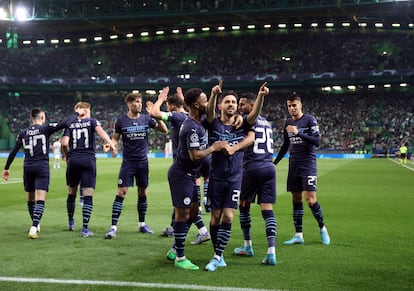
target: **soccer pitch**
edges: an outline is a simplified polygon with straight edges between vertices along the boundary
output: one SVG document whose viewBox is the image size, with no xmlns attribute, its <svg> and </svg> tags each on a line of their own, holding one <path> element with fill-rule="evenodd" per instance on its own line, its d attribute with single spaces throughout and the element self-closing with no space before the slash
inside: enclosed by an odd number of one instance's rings
<svg viewBox="0 0 414 291">
<path fill-rule="evenodd" d="M 411 162 L 405 167 L 391 160 L 385 159 L 354 160 L 348 159 L 318 159 L 318 199 L 324 211 L 325 219 L 331 238 L 331 246 L 321 245 L 317 224 L 309 209 L 305 205 L 304 228 L 305 245 L 284 246 L 282 242 L 294 235 L 290 194 L 286 192 L 287 159 L 283 160 L 277 167 L 277 203 L 274 208 L 277 221 L 277 266 L 262 266 L 260 262 L 267 250 L 263 220 L 258 205 L 252 205 L 252 234 L 255 257 L 237 257 L 232 254 L 234 248 L 243 244 L 237 212 L 233 223 L 232 236 L 224 254 L 228 266 L 212 273 L 202 270 L 214 254 L 210 242 L 195 246 L 189 243 L 196 235 L 196 229 L 192 225 L 187 239 L 186 256 L 201 267 L 197 272 L 177 269 L 165 256 L 172 243 L 172 239 L 160 236 L 161 230 L 170 223 L 172 208 L 167 179 L 167 172 L 171 159 L 150 159 L 150 185 L 148 191 L 148 210 L 146 222 L 156 231 L 155 235 L 137 233 L 136 187 L 131 188 L 126 197 L 116 239 L 105 241 L 104 237 L 111 223 L 111 209 L 116 190 L 120 159 L 97 159 L 98 176 L 90 227 L 96 236 L 92 238 L 80 238 L 81 209 L 78 203 L 75 216 L 77 225 L 74 233 L 67 230 L 65 169 L 51 170 L 51 183 L 41 224 L 40 239 L 28 240 L 27 235 L 30 224 L 22 182 L 22 159 L 16 159 L 11 168 L 12 180 L 8 182 L 0 181 L 0 214 L 1 228 L 0 290 L 7 290 L 247 290 L 412 290 L 414 283 L 414 234 L 412 230 L 412 217 L 414 202 L 414 166 Z M 203 213 L 203 221 L 208 226 L 210 215 Z M 6 159 L 0 159 L 3 168 Z"/>
</svg>

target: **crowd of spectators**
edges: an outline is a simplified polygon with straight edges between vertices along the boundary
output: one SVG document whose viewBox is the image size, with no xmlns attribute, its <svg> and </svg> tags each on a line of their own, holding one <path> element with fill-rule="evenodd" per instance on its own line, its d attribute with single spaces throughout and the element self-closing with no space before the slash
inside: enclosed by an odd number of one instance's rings
<svg viewBox="0 0 414 291">
<path fill-rule="evenodd" d="M 227 33 L 195 37 L 179 36 L 149 39 L 145 41 L 141 39 L 126 41 L 103 42 L 94 44 L 48 47 L 37 46 L 26 48 L 12 49 L 0 48 L 1 55 L 0 62 L 3 76 L 35 78 L 88 78 L 92 76 L 109 75 L 116 77 L 146 77 L 175 76 L 183 73 L 200 76 L 218 75 L 272 74 L 283 73 L 296 74 L 301 73 L 369 71 L 377 69 L 413 69 L 414 59 L 414 46 L 406 44 L 414 43 L 414 37 L 412 33 L 381 31 L 322 32 L 308 30 L 300 32 L 285 31 L 285 33 L 270 31 L 266 33 L 237 34 Z"/>
<path fill-rule="evenodd" d="M 320 147 L 321 151 L 354 153 L 363 150 L 374 153 L 383 153 L 399 146 L 401 142 L 412 142 L 414 125 L 414 99 L 409 94 L 401 93 L 384 93 L 366 92 L 351 94 L 332 94 L 302 95 L 302 100 L 304 108 L 304 112 L 314 115 L 318 120 L 322 138 Z M 29 113 L 32 108 L 37 106 L 47 111 L 48 122 L 56 122 L 69 115 L 72 111 L 77 99 L 71 96 L 58 98 L 47 97 L 28 98 L 6 97 L 0 99 L 0 105 L 2 109 L 2 114 L 8 122 L 12 132 L 16 133 L 21 129 L 27 127 L 29 123 Z M 100 121 L 107 132 L 112 135 L 116 118 L 122 114 L 126 113 L 127 109 L 123 101 L 123 96 L 109 98 L 89 96 L 83 99 L 92 103 L 92 115 Z M 279 150 L 283 142 L 283 124 L 288 115 L 286 107 L 286 96 L 272 93 L 266 99 L 263 114 L 267 119 L 273 123 L 275 152 Z M 150 148 L 154 151 L 162 151 L 166 142 L 169 140 L 169 136 L 153 132 L 150 137 Z M 155 97 L 144 100 L 155 101 Z M 97 150 L 102 148 L 99 142 Z"/>
<path fill-rule="evenodd" d="M 414 33 L 379 31 L 306 31 L 267 32 L 243 34 L 226 33 L 193 37 L 180 36 L 138 40 L 107 42 L 92 44 L 49 47 L 38 46 L 14 49 L 0 48 L 2 75 L 8 77 L 45 78 L 88 78 L 92 76 L 137 77 L 156 78 L 160 76 L 174 76 L 185 73 L 199 76 L 261 74 L 369 71 L 379 69 L 414 70 L 414 46 L 406 44 L 414 43 Z M 368 149 L 381 152 L 396 146 L 403 140 L 411 140 L 414 123 L 414 98 L 407 93 L 381 93 L 367 91 L 363 93 L 343 94 L 319 94 L 303 97 L 304 112 L 315 115 L 319 122 L 322 135 L 321 150 L 354 152 Z M 74 104 L 80 98 L 76 93 L 64 96 L 22 97 L 0 96 L 1 115 L 6 118 L 12 132 L 16 133 L 28 124 L 29 111 L 36 106 L 41 107 L 48 113 L 49 121 L 57 121 L 71 112 Z M 93 114 L 111 135 L 115 119 L 126 110 L 121 92 L 118 97 L 109 98 L 94 96 L 87 97 L 93 105 Z M 283 123 L 287 115 L 285 102 L 286 97 L 273 92 L 266 100 L 264 115 L 273 122 L 276 152 L 282 144 Z M 168 136 L 152 135 L 152 150 L 162 150 Z"/>
</svg>

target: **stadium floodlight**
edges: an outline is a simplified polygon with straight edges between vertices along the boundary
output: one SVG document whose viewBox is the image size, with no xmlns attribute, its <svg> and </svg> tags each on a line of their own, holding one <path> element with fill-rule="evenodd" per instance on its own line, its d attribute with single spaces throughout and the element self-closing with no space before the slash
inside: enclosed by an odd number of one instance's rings
<svg viewBox="0 0 414 291">
<path fill-rule="evenodd" d="M 400 87 L 408 87 L 408 84 L 406 83 L 400 83 Z"/>
<path fill-rule="evenodd" d="M 141 32 L 140 35 L 141 37 L 145 37 L 149 36 L 149 32 L 147 31 L 143 31 L 145 32 Z M 130 38 L 133 36 L 129 37 Z M 128 35 L 127 36 L 128 38 Z"/>
<path fill-rule="evenodd" d="M 79 38 L 78 42 L 79 41 L 81 43 L 85 43 L 87 40 L 87 38 Z"/>
<path fill-rule="evenodd" d="M 2 41 L 4 40 L 0 39 L 0 43 L 4 42 Z"/>
<path fill-rule="evenodd" d="M 287 24 L 283 23 L 278 24 L 278 27 L 282 29 L 283 29 L 287 28 Z"/>
<path fill-rule="evenodd" d="M 59 42 L 59 40 L 57 39 L 51 39 L 50 42 L 52 44 L 58 44 Z"/>
<path fill-rule="evenodd" d="M 113 40 L 118 39 L 118 35 L 114 34 L 112 35 L 110 35 L 110 39 Z"/>
<path fill-rule="evenodd" d="M 164 35 L 164 31 L 162 30 L 158 30 L 157 32 L 156 30 L 156 35 Z"/>
<path fill-rule="evenodd" d="M 246 27 L 249 29 L 254 29 L 257 27 L 253 24 L 251 24 Z"/>
<path fill-rule="evenodd" d="M 375 89 L 375 85 L 371 84 L 372 85 L 368 85 L 368 89 Z"/>
<path fill-rule="evenodd" d="M 230 28 L 232 28 L 232 30 L 240 30 L 240 25 L 234 25 Z"/>
<path fill-rule="evenodd" d="M 401 24 L 400 26 L 400 23 L 392 23 L 392 27 L 395 28 L 400 28 Z"/>
<path fill-rule="evenodd" d="M 271 28 L 271 24 L 264 24 L 264 26 L 263 27 L 267 29 L 270 29 Z"/>
<path fill-rule="evenodd" d="M 202 27 L 202 31 L 205 32 L 206 32 L 210 31 L 210 27 Z"/>
<path fill-rule="evenodd" d="M 311 27 L 314 28 L 318 27 L 318 23 L 311 23 Z"/>
<path fill-rule="evenodd" d="M 342 87 L 338 85 L 336 85 L 332 86 L 332 88 L 333 90 L 338 91 L 342 90 Z"/>
<path fill-rule="evenodd" d="M 194 33 L 195 32 L 195 28 L 187 28 L 186 32 L 187 30 L 187 33 Z"/>
<path fill-rule="evenodd" d="M 71 43 L 71 40 L 67 38 L 62 41 L 67 44 Z"/>
<path fill-rule="evenodd" d="M 31 40 L 24 40 L 21 42 L 25 45 L 30 45 L 31 44 Z"/>
<path fill-rule="evenodd" d="M 2 7 L 0 7 L 0 19 L 6 19 L 8 18 L 8 14 L 4 8 Z"/>
<path fill-rule="evenodd" d="M 135 89 L 136 90 L 132 90 L 132 93 L 136 94 L 140 93 L 140 91 Z"/>
<path fill-rule="evenodd" d="M 342 27 L 350 27 L 351 25 L 351 23 L 349 22 L 343 22 L 342 25 Z"/>
<path fill-rule="evenodd" d="M 102 41 L 103 37 L 101 36 L 96 36 L 92 39 L 94 39 L 94 41 Z"/>
<path fill-rule="evenodd" d="M 349 85 L 347 86 L 348 90 L 353 91 L 357 90 L 356 89 L 356 86 L 354 85 Z"/>
<path fill-rule="evenodd" d="M 43 39 L 39 39 L 35 42 L 38 44 L 45 44 L 45 40 Z"/>
<path fill-rule="evenodd" d="M 131 38 L 135 35 L 132 33 L 127 33 L 126 36 L 127 38 Z M 150 34 L 147 32 L 141 32 L 141 36 L 147 36 Z M 147 33 L 146 34 L 146 35 L 143 34 Z"/>
<path fill-rule="evenodd" d="M 366 27 L 367 25 L 367 23 L 363 22 L 362 22 L 358 24 L 360 27 Z"/>
<path fill-rule="evenodd" d="M 329 86 L 325 86 L 327 87 L 322 87 L 321 90 L 327 92 L 329 92 L 333 89 Z"/>
<path fill-rule="evenodd" d="M 22 6 L 17 6 L 14 13 L 14 18 L 18 21 L 26 21 L 30 19 L 28 9 L 26 7 Z"/>
<path fill-rule="evenodd" d="M 218 31 L 224 31 L 225 29 L 225 27 L 224 26 L 220 26 L 216 29 L 218 29 Z"/>
<path fill-rule="evenodd" d="M 384 24 L 383 26 L 383 23 L 375 23 L 375 27 L 378 28 L 383 28 Z"/>
<path fill-rule="evenodd" d="M 155 90 L 146 90 L 145 93 L 149 95 L 156 95 L 157 93 L 157 91 Z"/>
<path fill-rule="evenodd" d="M 409 23 L 408 26 L 410 28 L 414 28 L 414 23 Z"/>
<path fill-rule="evenodd" d="M 384 84 L 383 87 L 386 88 L 391 88 L 391 84 Z"/>
<path fill-rule="evenodd" d="M 300 23 L 294 23 L 294 27 L 297 28 L 302 28 L 303 25 Z"/>
<path fill-rule="evenodd" d="M 180 30 L 178 29 L 173 29 L 172 32 L 174 34 L 179 34 Z"/>
<path fill-rule="evenodd" d="M 330 28 L 334 27 L 334 23 L 330 22 L 328 22 L 324 25 L 329 28 Z"/>
<path fill-rule="evenodd" d="M 282 56 L 281 59 L 284 61 L 289 61 L 292 59 L 289 57 Z"/>
</svg>

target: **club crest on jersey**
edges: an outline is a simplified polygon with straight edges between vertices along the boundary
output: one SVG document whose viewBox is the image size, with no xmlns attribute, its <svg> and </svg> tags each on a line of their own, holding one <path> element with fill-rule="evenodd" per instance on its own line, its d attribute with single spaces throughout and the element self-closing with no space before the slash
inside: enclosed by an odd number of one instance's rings
<svg viewBox="0 0 414 291">
<path fill-rule="evenodd" d="M 191 203 L 191 199 L 188 197 L 186 197 L 183 201 L 184 205 L 190 205 Z"/>
</svg>

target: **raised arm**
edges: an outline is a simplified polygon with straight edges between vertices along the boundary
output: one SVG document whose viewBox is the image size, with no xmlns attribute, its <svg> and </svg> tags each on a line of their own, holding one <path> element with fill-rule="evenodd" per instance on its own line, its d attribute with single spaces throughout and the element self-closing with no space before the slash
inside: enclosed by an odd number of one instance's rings
<svg viewBox="0 0 414 291">
<path fill-rule="evenodd" d="M 154 118 L 158 120 L 162 119 L 163 112 L 161 111 L 161 107 L 164 102 L 166 102 L 168 96 L 169 88 L 168 86 L 164 87 L 158 96 L 157 102 L 153 103 L 152 108 L 149 112 L 149 115 Z"/>
<path fill-rule="evenodd" d="M 212 88 L 210 97 L 208 101 L 207 110 L 207 122 L 210 123 L 212 122 L 215 117 L 215 114 L 217 99 L 218 94 L 222 93 L 222 88 L 223 82 L 224 81 L 220 80 L 218 85 L 216 85 Z"/>
<path fill-rule="evenodd" d="M 264 96 L 268 95 L 269 93 L 269 89 L 267 86 L 267 82 L 266 82 L 264 83 L 263 83 L 259 90 L 257 97 L 253 105 L 252 111 L 249 113 L 246 120 L 251 125 L 255 124 L 256 120 L 262 109 L 264 100 Z"/>
<path fill-rule="evenodd" d="M 161 120 L 157 120 L 157 125 L 156 123 L 155 129 L 160 132 L 163 133 L 167 134 L 168 133 L 168 129 L 165 123 Z"/>
</svg>

